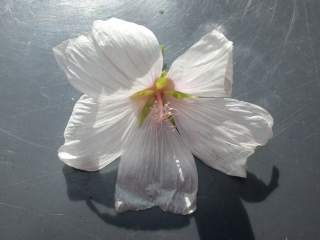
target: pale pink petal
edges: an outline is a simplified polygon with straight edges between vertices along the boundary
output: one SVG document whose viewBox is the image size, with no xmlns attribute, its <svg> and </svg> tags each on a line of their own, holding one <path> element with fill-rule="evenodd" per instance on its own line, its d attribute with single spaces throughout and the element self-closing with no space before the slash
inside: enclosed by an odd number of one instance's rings
<svg viewBox="0 0 320 240">
<path fill-rule="evenodd" d="M 193 157 L 191 153 L 184 144 L 178 133 L 171 123 L 165 121 L 160 123 L 148 119 L 143 126 L 133 131 L 126 145 L 119 165 L 116 189 L 115 201 L 116 210 L 121 212 L 128 210 L 141 210 L 155 206 L 159 206 L 162 210 L 182 214 L 188 214 L 194 211 L 196 207 L 197 179 L 197 172 Z"/>
<path fill-rule="evenodd" d="M 214 30 L 203 37 L 183 54 L 175 60 L 170 69 L 168 74 L 170 79 L 172 79 L 175 84 L 177 90 L 198 96 L 209 97 L 227 97 L 231 96 L 232 89 L 233 75 L 232 55 L 233 47 L 233 43 L 226 38 L 223 34 L 215 30 Z"/>
<path fill-rule="evenodd" d="M 120 89 L 125 90 L 130 89 L 135 83 L 139 83 L 143 87 L 149 86 L 152 81 L 161 74 L 163 62 L 159 44 L 153 33 L 145 27 L 129 22 L 114 18 L 104 21 L 96 21 L 93 23 L 92 32 L 63 42 L 53 49 L 55 57 L 60 66 L 64 71 L 71 84 L 80 91 L 92 97 L 97 97 L 101 95 L 108 95 Z"/>
<path fill-rule="evenodd" d="M 246 166 L 247 158 L 253 153 L 256 146 L 264 145 L 272 136 L 272 130 L 273 120 L 271 115 L 264 109 L 256 105 L 228 98 L 200 98 L 195 100 L 183 101 L 175 101 L 173 105 L 176 109 L 176 122 L 179 132 L 188 144 L 194 154 L 200 159 L 210 166 L 227 174 L 242 177 L 246 177 Z"/>
<path fill-rule="evenodd" d="M 77 102 L 74 107 L 72 114 L 65 130 L 65 141 L 64 145 L 60 147 L 58 154 L 59 158 L 65 163 L 75 168 L 90 171 L 94 171 L 102 168 L 113 161 L 121 155 L 122 139 L 136 118 L 136 116 L 131 106 L 128 97 L 120 96 L 113 96 L 107 99 L 100 100 L 98 101 L 84 94 Z"/>
</svg>

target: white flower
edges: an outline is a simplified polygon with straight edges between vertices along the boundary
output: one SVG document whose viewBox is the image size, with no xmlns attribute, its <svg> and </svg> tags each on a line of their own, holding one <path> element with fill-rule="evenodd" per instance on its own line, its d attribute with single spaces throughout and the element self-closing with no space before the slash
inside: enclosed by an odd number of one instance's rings
<svg viewBox="0 0 320 240">
<path fill-rule="evenodd" d="M 168 72 L 162 72 L 163 59 L 158 41 L 152 32 L 145 27 L 118 19 L 112 18 L 106 21 L 95 21 L 91 32 L 74 39 L 67 40 L 53 49 L 56 59 L 72 85 L 84 94 L 76 103 L 65 131 L 65 143 L 59 150 L 59 158 L 68 165 L 83 170 L 94 171 L 102 168 L 121 156 L 118 172 L 115 199 L 115 205 L 117 212 L 131 209 L 138 210 L 157 206 L 166 211 L 188 215 L 196 209 L 197 173 L 192 153 L 211 167 L 233 176 L 246 177 L 246 159 L 253 153 L 256 146 L 265 144 L 272 136 L 273 119 L 267 111 L 255 105 L 230 98 L 232 86 L 232 42 L 219 32 L 213 31 L 203 37 L 174 62 Z"/>
</svg>

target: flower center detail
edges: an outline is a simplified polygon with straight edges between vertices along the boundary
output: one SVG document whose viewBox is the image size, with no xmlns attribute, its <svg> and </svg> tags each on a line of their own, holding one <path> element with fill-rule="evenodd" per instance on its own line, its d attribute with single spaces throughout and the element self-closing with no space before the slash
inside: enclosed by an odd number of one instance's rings
<svg viewBox="0 0 320 240">
<path fill-rule="evenodd" d="M 137 92 L 132 95 L 130 99 L 137 101 L 141 104 L 141 109 L 139 113 L 138 118 L 139 126 L 141 126 L 151 111 L 156 113 L 155 116 L 160 122 L 167 119 L 175 126 L 175 122 L 172 109 L 170 106 L 169 98 L 173 97 L 176 99 L 181 100 L 191 98 L 195 98 L 192 95 L 175 90 L 173 81 L 167 77 L 167 71 L 163 71 L 160 76 L 160 77 L 155 80 L 152 86 L 143 90 Z M 152 110 L 157 110 L 153 111 Z"/>
</svg>

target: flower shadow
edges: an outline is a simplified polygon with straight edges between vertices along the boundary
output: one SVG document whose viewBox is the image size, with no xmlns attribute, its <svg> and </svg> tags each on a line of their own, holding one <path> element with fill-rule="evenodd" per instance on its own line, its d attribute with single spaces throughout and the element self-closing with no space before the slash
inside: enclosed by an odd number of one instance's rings
<svg viewBox="0 0 320 240">
<path fill-rule="evenodd" d="M 63 168 L 63 173 L 65 177 L 67 186 L 67 191 L 69 199 L 73 201 L 85 201 L 88 207 L 99 217 L 104 221 L 109 224 L 125 228 L 134 229 L 147 230 L 170 229 L 180 228 L 189 224 L 189 218 L 184 216 L 164 212 L 157 208 L 154 208 L 142 211 L 130 211 L 122 213 L 116 213 L 114 209 L 114 195 L 116 180 L 116 176 L 117 172 L 116 167 L 117 163 L 113 163 L 101 171 L 91 172 L 87 172 L 74 169 L 66 165 Z"/>
<path fill-rule="evenodd" d="M 255 240 L 254 236 L 247 212 L 243 204 L 243 201 L 250 202 L 262 202 L 278 187 L 279 173 L 280 175 L 278 168 L 273 167 L 270 183 L 266 184 L 255 176 L 253 173 L 248 172 L 247 179 L 244 179 L 236 177 L 231 177 L 217 171 L 213 174 L 211 169 L 201 163 L 198 164 L 199 180 L 199 188 L 197 202 L 198 209 L 194 214 L 201 240 L 212 239 L 219 239 Z"/>
<path fill-rule="evenodd" d="M 194 214 L 187 216 L 177 215 L 163 212 L 158 208 L 154 208 L 139 212 L 133 211 L 117 214 L 114 210 L 114 192 L 116 180 L 116 172 L 117 163 L 114 163 L 102 171 L 92 172 L 85 172 L 74 169 L 65 165 L 62 170 L 66 180 L 68 197 L 73 201 L 85 201 L 90 210 L 94 212 L 97 216 L 107 223 L 124 228 L 144 230 L 177 229 L 189 225 L 192 218 L 195 220 L 201 240 L 210 239 L 242 239 L 249 240 L 254 239 L 252 228 L 246 211 L 242 203 L 242 199 L 249 202 L 260 202 L 267 198 L 270 193 L 278 186 L 279 170 L 274 166 L 270 183 L 267 185 L 260 180 L 255 175 L 248 173 L 248 179 L 242 179 L 225 175 L 208 167 L 197 161 L 197 166 L 199 174 L 199 187 L 197 205 L 197 210 Z"/>
</svg>

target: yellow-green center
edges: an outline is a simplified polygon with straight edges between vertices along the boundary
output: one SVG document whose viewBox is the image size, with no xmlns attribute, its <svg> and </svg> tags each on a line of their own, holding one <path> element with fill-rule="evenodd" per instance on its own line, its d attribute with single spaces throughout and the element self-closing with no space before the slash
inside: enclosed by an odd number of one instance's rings
<svg viewBox="0 0 320 240">
<path fill-rule="evenodd" d="M 192 95 L 175 90 L 174 85 L 171 79 L 169 79 L 166 71 L 163 71 L 159 78 L 157 78 L 152 86 L 143 90 L 137 92 L 130 97 L 134 100 L 140 100 L 143 104 L 138 117 L 139 126 L 141 126 L 151 111 L 153 106 L 156 105 L 158 109 L 158 116 L 160 121 L 167 119 L 169 119 L 171 123 L 175 126 L 175 122 L 174 117 L 172 113 L 166 109 L 168 105 L 168 97 L 173 97 L 179 100 L 190 98 L 195 98 Z"/>
</svg>

